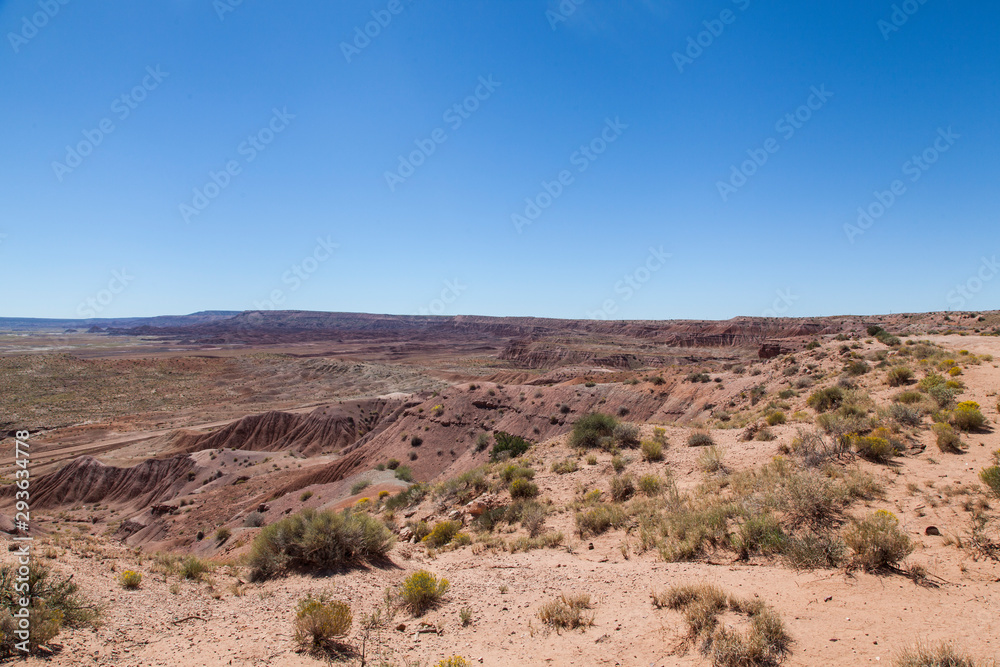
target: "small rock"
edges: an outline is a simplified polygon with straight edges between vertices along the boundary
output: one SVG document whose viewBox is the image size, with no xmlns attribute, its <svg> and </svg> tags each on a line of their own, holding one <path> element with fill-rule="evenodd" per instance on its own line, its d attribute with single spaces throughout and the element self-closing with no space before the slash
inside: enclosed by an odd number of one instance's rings
<svg viewBox="0 0 1000 667">
<path fill-rule="evenodd" d="M 400 632 L 405 632 L 407 626 L 403 623 L 401 623 L 397 625 L 395 629 Z"/>
<path fill-rule="evenodd" d="M 932 536 L 938 536 L 941 534 L 939 529 L 935 526 L 931 525 L 933 526 L 928 526 L 925 530 L 925 535 Z"/>
<path fill-rule="evenodd" d="M 594 545 L 592 542 L 588 544 L 588 550 L 594 550 Z"/>
</svg>

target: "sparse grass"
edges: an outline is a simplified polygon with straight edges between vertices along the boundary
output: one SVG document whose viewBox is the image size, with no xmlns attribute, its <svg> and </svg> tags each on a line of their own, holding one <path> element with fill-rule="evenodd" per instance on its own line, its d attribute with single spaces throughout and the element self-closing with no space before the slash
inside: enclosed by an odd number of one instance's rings
<svg viewBox="0 0 1000 667">
<path fill-rule="evenodd" d="M 225 543 L 231 536 L 231 530 L 227 527 L 224 526 L 217 529 L 214 536 L 217 545 L 221 545 Z"/>
<path fill-rule="evenodd" d="M 308 509 L 264 527 L 252 544 L 248 563 L 251 569 L 251 579 L 257 581 L 275 576 L 291 568 L 328 569 L 345 565 L 357 560 L 382 558 L 388 552 L 393 540 L 392 535 L 382 522 L 364 513 L 320 511 Z"/>
<path fill-rule="evenodd" d="M 971 656 L 957 649 L 949 643 L 942 643 L 932 647 L 922 644 L 918 644 L 904 649 L 896 656 L 893 663 L 893 667 L 979 667 L 980 663 Z"/>
<path fill-rule="evenodd" d="M 700 642 L 702 650 L 711 657 L 715 667 L 760 667 L 778 665 L 788 652 L 791 641 L 780 618 L 771 608 L 755 600 L 747 600 L 728 595 L 718 587 L 706 584 L 674 586 L 663 594 L 654 594 L 654 604 L 682 612 L 688 628 L 688 636 L 690 643 Z M 748 617 L 747 627 L 741 631 L 719 625 L 718 617 L 727 610 Z"/>
<path fill-rule="evenodd" d="M 359 480 L 352 485 L 350 491 L 351 495 L 355 495 L 359 493 L 370 486 L 371 482 L 368 480 Z"/>
<path fill-rule="evenodd" d="M 244 519 L 243 525 L 246 527 L 260 527 L 264 525 L 265 521 L 265 515 L 257 510 L 248 514 Z"/>
<path fill-rule="evenodd" d="M 781 411 L 776 411 L 767 415 L 766 419 L 766 423 L 770 426 L 774 426 L 778 425 L 785 424 L 787 420 L 785 413 Z"/>
<path fill-rule="evenodd" d="M 889 370 L 886 377 L 886 383 L 892 387 L 896 387 L 908 385 L 913 380 L 913 370 L 906 366 L 898 366 Z"/>
<path fill-rule="evenodd" d="M 564 592 L 556 599 L 544 604 L 538 611 L 538 618 L 545 624 L 557 630 L 583 628 L 593 625 L 594 615 L 586 613 L 591 607 L 590 595 L 586 594 L 578 594 L 568 595 Z"/>
<path fill-rule="evenodd" d="M 554 462 L 551 467 L 551 471 L 557 474 L 566 474 L 576 472 L 579 468 L 576 458 L 567 458 L 560 461 Z"/>
<path fill-rule="evenodd" d="M 443 577 L 439 579 L 431 573 L 425 570 L 418 570 L 406 578 L 396 590 L 396 596 L 401 604 L 409 609 L 414 616 L 420 616 L 429 609 L 437 605 L 450 587 L 448 580 Z"/>
<path fill-rule="evenodd" d="M 698 458 L 698 464 L 700 469 L 704 472 L 710 474 L 719 472 L 725 470 L 724 460 L 725 450 L 713 444 L 703 451 L 701 453 Z"/>
<path fill-rule="evenodd" d="M 812 393 L 807 400 L 807 405 L 813 408 L 820 414 L 839 407 L 843 401 L 844 395 L 843 391 L 840 387 L 834 386 L 829 388 L 820 389 Z"/>
<path fill-rule="evenodd" d="M 995 465 L 982 469 L 979 474 L 980 480 L 992 491 L 994 495 L 1000 498 L 1000 466 Z"/>
<path fill-rule="evenodd" d="M 868 572 L 875 572 L 896 569 L 901 561 L 913 552 L 914 546 L 910 539 L 899 527 L 899 522 L 895 515 L 885 510 L 879 510 L 860 520 L 856 520 L 844 531 L 844 540 L 851 552 L 850 565 Z"/>
<path fill-rule="evenodd" d="M 524 499 L 537 497 L 539 493 L 538 485 L 528 479 L 522 477 L 518 477 L 511 482 L 509 490 L 512 499 Z"/>
<path fill-rule="evenodd" d="M 349 605 L 345 602 L 334 600 L 328 601 L 324 598 L 319 599 L 308 597 L 298 603 L 294 624 L 294 640 L 302 647 L 317 650 L 327 648 L 346 636 L 350 631 L 353 621 L 353 615 Z"/>
<path fill-rule="evenodd" d="M 473 615 L 471 608 L 465 607 L 460 610 L 460 614 L 459 614 L 461 623 L 463 626 L 467 626 L 471 624 Z"/>
<path fill-rule="evenodd" d="M 648 497 L 653 497 L 659 495 L 662 490 L 662 483 L 659 477 L 650 474 L 641 476 L 638 481 L 638 488 L 639 492 Z"/>
<path fill-rule="evenodd" d="M 305 502 L 311 498 L 314 495 L 312 491 L 306 491 L 301 494 L 299 498 L 300 502 Z"/>
<path fill-rule="evenodd" d="M 576 525 L 581 539 L 589 535 L 600 535 L 612 527 L 617 528 L 623 527 L 627 522 L 627 516 L 623 509 L 616 505 L 599 505 L 596 507 L 577 513 L 575 519 Z"/>
</svg>

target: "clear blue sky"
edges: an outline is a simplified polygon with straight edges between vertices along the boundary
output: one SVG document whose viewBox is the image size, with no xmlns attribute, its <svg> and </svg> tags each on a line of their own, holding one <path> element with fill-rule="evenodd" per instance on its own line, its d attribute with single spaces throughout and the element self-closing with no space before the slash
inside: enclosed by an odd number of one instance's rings
<svg viewBox="0 0 1000 667">
<path fill-rule="evenodd" d="M 895 3 L 885 0 L 791 3 L 738 0 L 682 2 L 538 0 L 274 2 L 10 0 L 0 3 L 0 133 L 0 256 L 4 269 L 0 316 L 138 316 L 263 307 L 341 311 L 670 319 L 770 314 L 803 315 L 997 308 L 1000 283 L 981 263 L 999 253 L 1000 172 L 1000 5 L 970 0 Z M 859 234 L 844 229 L 897 181 L 898 197 Z M 512 222 L 531 213 L 526 197 L 548 205 L 529 225 Z M 731 173 L 754 154 L 763 165 L 748 164 L 746 183 Z M 425 149 L 413 171 L 399 160 L 420 148 Z M 934 164 L 911 162 L 927 150 Z"/>
</svg>

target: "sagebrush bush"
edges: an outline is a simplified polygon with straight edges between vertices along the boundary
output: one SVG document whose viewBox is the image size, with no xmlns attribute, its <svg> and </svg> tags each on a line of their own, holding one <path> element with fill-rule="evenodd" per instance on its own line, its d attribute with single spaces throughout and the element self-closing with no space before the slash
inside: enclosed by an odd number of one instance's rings
<svg viewBox="0 0 1000 667">
<path fill-rule="evenodd" d="M 211 571 L 212 567 L 208 562 L 193 555 L 189 555 L 181 561 L 179 573 L 183 578 L 191 580 L 200 580 L 207 572 Z"/>
<path fill-rule="evenodd" d="M 698 460 L 698 464 L 701 470 L 706 473 L 713 473 L 725 471 L 724 460 L 725 451 L 715 445 L 711 445 L 700 454 Z"/>
<path fill-rule="evenodd" d="M 457 655 L 438 661 L 434 667 L 471 667 L 472 663 L 471 663 L 463 657 Z"/>
<path fill-rule="evenodd" d="M 860 520 L 856 520 L 844 531 L 844 541 L 852 552 L 851 565 L 869 572 L 876 572 L 897 567 L 901 561 L 912 553 L 914 546 L 911 540 L 899 527 L 899 521 L 893 513 L 885 510 L 879 510 Z"/>
<path fill-rule="evenodd" d="M 523 454 L 531 447 L 532 443 L 524 438 L 501 431 L 496 431 L 494 435 L 495 444 L 490 454 L 491 461 L 499 461 L 517 457 Z"/>
<path fill-rule="evenodd" d="M 317 649 L 323 648 L 348 634 L 353 622 L 353 615 L 348 603 L 335 600 L 316 599 L 308 597 L 298 602 L 294 624 L 294 639 L 300 646 Z"/>
<path fill-rule="evenodd" d="M 583 594 L 568 595 L 564 593 L 559 597 L 543 605 L 538 612 L 538 618 L 545 624 L 557 629 L 569 629 L 584 628 L 593 625 L 593 615 L 585 612 L 591 608 L 589 595 Z"/>
<path fill-rule="evenodd" d="M 450 587 L 448 580 L 443 577 L 439 579 L 426 570 L 418 570 L 409 576 L 401 583 L 396 592 L 398 598 L 401 604 L 409 609 L 414 616 L 419 616 L 438 603 Z"/>
<path fill-rule="evenodd" d="M 610 449 L 613 444 L 613 437 L 615 430 L 619 423 L 617 419 L 611 415 L 597 412 L 593 412 L 583 416 L 575 422 L 569 441 L 570 446 L 583 449 L 590 449 L 595 448 Z"/>
<path fill-rule="evenodd" d="M 639 430 L 635 425 L 619 423 L 614 429 L 612 437 L 615 443 L 622 447 L 633 448 L 640 444 L 639 437 Z"/>
<path fill-rule="evenodd" d="M 785 424 L 787 420 L 785 413 L 781 411 L 776 411 L 769 414 L 766 418 L 766 423 L 770 426 L 774 426 L 778 425 Z"/>
<path fill-rule="evenodd" d="M 909 405 L 916 404 L 922 402 L 924 397 L 919 391 L 902 391 L 893 398 L 898 403 Z"/>
<path fill-rule="evenodd" d="M 264 525 L 265 521 L 265 515 L 258 511 L 248 513 L 244 520 L 243 525 L 246 527 L 260 527 Z"/>
<path fill-rule="evenodd" d="M 139 588 L 141 584 L 142 578 L 141 574 L 132 570 L 124 570 L 119 576 L 119 581 L 123 588 L 130 590 L 134 590 Z"/>
<path fill-rule="evenodd" d="M 641 442 L 641 453 L 644 460 L 648 462 L 655 462 L 663 460 L 663 447 L 659 442 L 646 440 Z"/>
<path fill-rule="evenodd" d="M 370 560 L 384 557 L 392 545 L 393 536 L 382 522 L 364 513 L 306 510 L 264 527 L 254 541 L 248 559 L 252 579 L 258 581 L 278 575 L 291 568 L 328 569 L 345 565 L 358 560 Z"/>
<path fill-rule="evenodd" d="M 659 477 L 655 475 L 642 475 L 638 481 L 638 488 L 641 493 L 646 496 L 651 497 L 659 495 L 662 489 L 662 483 Z"/>
<path fill-rule="evenodd" d="M 591 535 L 599 535 L 611 528 L 619 528 L 627 524 L 627 516 L 622 508 L 614 505 L 600 505 L 591 509 L 576 513 L 575 519 L 577 528 L 581 538 Z"/>
</svg>

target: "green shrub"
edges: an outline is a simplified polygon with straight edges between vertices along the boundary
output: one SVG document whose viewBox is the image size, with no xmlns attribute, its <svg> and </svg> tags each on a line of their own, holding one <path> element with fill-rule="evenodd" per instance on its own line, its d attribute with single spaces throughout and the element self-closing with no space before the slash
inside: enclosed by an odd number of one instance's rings
<svg viewBox="0 0 1000 667">
<path fill-rule="evenodd" d="M 891 369 L 887 374 L 886 381 L 889 386 L 896 387 L 907 385 L 913 380 L 913 372 L 909 367 L 903 366 L 898 366 Z"/>
<path fill-rule="evenodd" d="M 386 467 L 390 470 L 396 470 L 400 465 L 400 460 L 392 458 L 386 463 Z"/>
<path fill-rule="evenodd" d="M 349 605 L 345 602 L 333 600 L 329 601 L 307 597 L 298 603 L 294 624 L 294 640 L 302 647 L 320 649 L 346 636 L 350 631 L 353 621 L 353 615 Z"/>
<path fill-rule="evenodd" d="M 695 447 L 710 446 L 714 445 L 714 441 L 709 433 L 699 431 L 691 434 L 687 440 L 687 445 L 690 447 Z"/>
<path fill-rule="evenodd" d="M 359 493 L 370 486 L 371 482 L 368 480 L 359 480 L 352 485 L 351 490 L 351 495 L 355 495 Z"/>
<path fill-rule="evenodd" d="M 306 491 L 301 494 L 299 498 L 300 502 L 305 502 L 311 498 L 314 495 L 312 491 Z"/>
<path fill-rule="evenodd" d="M 224 526 L 217 529 L 214 536 L 217 545 L 221 545 L 227 541 L 231 536 L 231 530 Z"/>
<path fill-rule="evenodd" d="M 471 667 L 472 664 L 463 657 L 457 655 L 438 661 L 433 667 Z M 463 620 L 463 625 L 468 625 L 468 623 Z M 471 619 L 471 610 L 469 613 Z"/>
<path fill-rule="evenodd" d="M 478 452 L 485 451 L 489 447 L 490 441 L 489 434 L 482 432 L 477 436 L 475 444 L 475 451 Z"/>
<path fill-rule="evenodd" d="M 893 513 L 885 510 L 879 510 L 861 520 L 856 520 L 845 530 L 844 541 L 852 552 L 851 565 L 869 572 L 875 572 L 894 568 L 913 551 L 914 547 L 910 539 L 899 527 L 899 521 Z"/>
<path fill-rule="evenodd" d="M 615 454 L 612 458 L 611 463 L 613 469 L 616 473 L 620 473 L 626 468 L 627 462 L 625 458 L 618 454 Z"/>
<path fill-rule="evenodd" d="M 498 461 L 519 456 L 524 453 L 530 448 L 532 443 L 521 437 L 497 430 L 494 434 L 495 444 L 491 452 L 490 457 L 491 461 Z"/>
<path fill-rule="evenodd" d="M 248 559 L 252 580 L 259 581 L 275 576 L 293 568 L 318 570 L 336 568 L 356 561 L 379 559 L 386 555 L 393 542 L 392 534 L 382 522 L 364 513 L 321 511 L 308 509 L 264 527 L 254 541 Z"/>
<path fill-rule="evenodd" d="M 843 401 L 844 395 L 843 390 L 839 387 L 834 386 L 817 390 L 811 394 L 807 400 L 807 405 L 820 413 L 826 412 L 839 407 Z"/>
<path fill-rule="evenodd" d="M 615 417 L 604 413 L 594 412 L 583 416 L 575 422 L 569 441 L 570 446 L 583 449 L 601 448 L 610 449 L 613 442 L 613 437 L 615 430 L 619 423 Z"/>
<path fill-rule="evenodd" d="M 766 421 L 769 426 L 774 426 L 786 423 L 787 419 L 785 414 L 781 411 L 776 411 L 771 413 L 766 417 Z"/>
<path fill-rule="evenodd" d="M 783 548 L 787 537 L 778 519 L 769 513 L 765 513 L 747 517 L 739 527 L 734 545 L 740 557 L 745 558 L 753 554 L 770 555 L 780 552 Z"/>
<path fill-rule="evenodd" d="M 534 469 L 525 466 L 521 466 L 514 464 L 509 464 L 502 469 L 499 474 L 500 479 L 508 484 L 517 479 L 523 479 L 530 480 L 534 478 L 535 474 Z"/>
<path fill-rule="evenodd" d="M 951 419 L 951 423 L 960 430 L 967 432 L 980 430 L 984 426 L 986 421 L 984 416 L 980 410 L 979 404 L 973 401 L 965 401 L 958 404 L 953 412 Z"/>
<path fill-rule="evenodd" d="M 663 447 L 658 441 L 641 441 L 641 453 L 644 460 L 650 462 L 662 461 L 663 457 Z"/>
<path fill-rule="evenodd" d="M 610 493 L 613 500 L 617 502 L 622 502 L 631 498 L 635 491 L 635 487 L 631 475 L 616 475 L 611 479 L 610 486 Z"/>
<path fill-rule="evenodd" d="M 920 410 L 912 408 L 906 405 L 898 404 L 891 404 L 887 409 L 888 414 L 891 419 L 901 425 L 908 426 L 918 426 L 922 421 L 922 414 Z"/>
<path fill-rule="evenodd" d="M 903 404 L 910 405 L 919 403 L 923 401 L 923 396 L 919 391 L 904 391 L 898 394 L 894 397 L 894 401 Z"/>
<path fill-rule="evenodd" d="M 414 434 L 410 439 L 410 445 L 413 447 L 420 447 L 423 443 L 423 438 Z"/>
<path fill-rule="evenodd" d="M 407 482 L 413 482 L 413 476 L 412 469 L 408 466 L 403 466 L 401 465 L 395 469 L 394 475 L 396 479 Z"/>
<path fill-rule="evenodd" d="M 61 630 L 63 626 L 74 628 L 94 626 L 99 615 L 99 609 L 85 600 L 79 593 L 79 588 L 71 576 L 61 577 L 54 574 L 50 567 L 33 559 L 27 566 L 27 591 L 21 590 L 25 582 L 19 573 L 19 564 L 15 562 L 0 565 L 0 657 L 26 654 L 16 646 L 24 640 L 13 633 L 19 629 L 12 614 L 20 611 L 22 598 L 27 597 L 30 621 L 27 649 L 29 654 L 36 653 L 39 646 L 47 645 Z"/>
<path fill-rule="evenodd" d="M 404 580 L 397 590 L 397 595 L 402 605 L 408 608 L 414 616 L 419 616 L 438 603 L 450 587 L 448 580 L 443 577 L 439 579 L 426 570 L 418 570 Z"/>
<path fill-rule="evenodd" d="M 711 445 L 700 454 L 698 460 L 699 469 L 708 474 L 724 471 L 725 467 L 723 462 L 725 451 L 715 445 Z"/>
<path fill-rule="evenodd" d="M 436 524 L 434 527 L 421 541 L 432 547 L 437 548 L 441 547 L 451 542 L 461 529 L 462 525 L 460 521 L 443 521 Z"/>
<path fill-rule="evenodd" d="M 979 476 L 982 482 L 991 489 L 994 494 L 1000 499 L 1000 466 L 995 465 L 985 468 L 979 472 Z"/>
<path fill-rule="evenodd" d="M 510 484 L 510 494 L 513 499 L 523 499 L 536 497 L 539 493 L 538 486 L 533 482 L 524 478 L 517 478 Z"/>
</svg>

